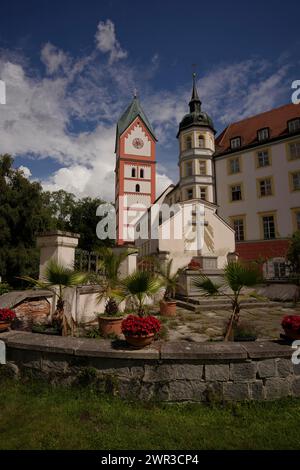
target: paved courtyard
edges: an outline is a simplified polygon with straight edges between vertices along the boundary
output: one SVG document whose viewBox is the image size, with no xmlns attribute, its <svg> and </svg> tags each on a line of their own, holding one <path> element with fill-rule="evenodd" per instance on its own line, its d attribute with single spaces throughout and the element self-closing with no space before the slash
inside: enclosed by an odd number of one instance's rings
<svg viewBox="0 0 300 470">
<path fill-rule="evenodd" d="M 202 342 L 222 339 L 225 326 L 231 314 L 230 310 L 209 310 L 196 313 L 177 307 L 177 313 L 176 317 L 167 318 L 165 317 L 160 317 L 167 331 L 165 339 L 172 340 L 182 340 L 198 342 Z M 300 315 L 300 306 L 294 307 L 295 308 L 280 305 L 273 307 L 266 307 L 246 309 L 241 309 L 240 321 L 254 326 L 259 339 L 277 339 L 283 331 L 281 327 L 281 320 L 284 315 L 292 314 L 296 314 Z"/>
</svg>

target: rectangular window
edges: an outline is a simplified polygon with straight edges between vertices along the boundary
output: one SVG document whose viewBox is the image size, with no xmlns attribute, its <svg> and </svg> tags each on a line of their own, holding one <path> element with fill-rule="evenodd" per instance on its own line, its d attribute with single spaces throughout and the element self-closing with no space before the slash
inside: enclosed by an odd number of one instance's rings
<svg viewBox="0 0 300 470">
<path fill-rule="evenodd" d="M 300 190 L 300 171 L 298 172 L 296 172 L 291 175 L 292 177 L 292 189 L 293 191 L 297 191 Z"/>
<path fill-rule="evenodd" d="M 241 217 L 241 219 L 235 219 L 233 222 L 233 227 L 235 231 L 235 240 L 238 241 L 244 241 L 244 221 Z"/>
<path fill-rule="evenodd" d="M 257 151 L 257 165 L 258 167 L 262 167 L 269 166 L 270 164 L 269 158 L 269 154 L 268 150 Z"/>
<path fill-rule="evenodd" d="M 260 195 L 261 197 L 273 195 L 272 186 L 272 182 L 271 178 L 265 178 L 267 179 L 260 180 L 259 183 L 259 187 Z"/>
<path fill-rule="evenodd" d="M 193 189 L 191 188 L 192 189 L 187 189 L 187 199 L 193 199 Z"/>
<path fill-rule="evenodd" d="M 272 215 L 265 215 L 267 216 L 262 216 L 263 230 L 263 235 L 264 239 L 274 239 L 275 237 L 275 223 L 274 216 Z"/>
<path fill-rule="evenodd" d="M 269 130 L 268 128 L 264 128 L 260 130 L 257 133 L 258 141 L 263 141 L 268 139 L 269 137 Z"/>
<path fill-rule="evenodd" d="M 232 186 L 231 187 L 231 201 L 237 201 L 242 200 L 242 196 L 241 185 L 234 185 Z"/>
<path fill-rule="evenodd" d="M 201 187 L 200 190 L 200 197 L 202 200 L 206 200 L 206 189 L 205 187 Z"/>
<path fill-rule="evenodd" d="M 292 160 L 299 159 L 300 157 L 300 142 L 297 142 L 289 144 L 290 155 L 290 159 Z"/>
<path fill-rule="evenodd" d="M 185 166 L 186 177 L 187 176 L 191 176 L 193 175 L 193 171 L 192 162 L 187 162 Z"/>
<path fill-rule="evenodd" d="M 293 120 L 292 120 L 288 122 L 288 129 L 290 133 L 296 132 L 296 131 L 300 130 L 300 118 L 298 118 Z"/>
<path fill-rule="evenodd" d="M 240 171 L 240 163 L 239 158 L 233 158 L 229 160 L 229 173 L 232 174 L 239 173 Z"/>
<path fill-rule="evenodd" d="M 241 138 L 239 137 L 237 137 L 230 140 L 230 145 L 232 149 L 235 149 L 240 147 L 241 145 Z"/>
<path fill-rule="evenodd" d="M 199 161 L 199 169 L 200 175 L 206 175 L 206 161 Z"/>
</svg>

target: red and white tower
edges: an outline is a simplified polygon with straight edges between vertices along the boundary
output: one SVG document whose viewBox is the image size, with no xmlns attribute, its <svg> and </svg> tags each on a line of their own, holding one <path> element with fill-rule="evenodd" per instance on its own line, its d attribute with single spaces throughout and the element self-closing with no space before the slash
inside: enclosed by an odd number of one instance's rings
<svg viewBox="0 0 300 470">
<path fill-rule="evenodd" d="M 133 242 L 131 234 L 133 234 L 133 228 L 136 224 L 137 218 L 140 217 L 155 200 L 155 179 L 156 175 L 155 166 L 155 146 L 157 141 L 152 128 L 139 102 L 137 96 L 134 96 L 133 100 L 126 110 L 120 118 L 117 124 L 115 154 L 116 152 L 115 187 L 116 223 L 117 233 L 117 244 L 122 245 L 129 242 Z"/>
</svg>

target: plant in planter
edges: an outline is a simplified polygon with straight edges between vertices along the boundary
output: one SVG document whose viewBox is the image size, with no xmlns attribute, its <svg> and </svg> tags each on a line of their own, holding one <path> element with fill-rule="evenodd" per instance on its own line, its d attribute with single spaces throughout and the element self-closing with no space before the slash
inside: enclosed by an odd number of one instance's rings
<svg viewBox="0 0 300 470">
<path fill-rule="evenodd" d="M 137 348 L 141 348 L 151 344 L 156 334 L 160 331 L 161 325 L 158 319 L 153 316 L 140 317 L 135 315 L 130 315 L 122 321 L 122 331 L 127 341 L 133 346 Z"/>
<path fill-rule="evenodd" d="M 102 275 L 98 275 L 98 281 L 100 285 L 101 291 L 98 297 L 98 302 L 106 300 L 104 313 L 98 314 L 98 320 L 100 333 L 104 336 L 115 335 L 120 336 L 122 332 L 120 327 L 124 316 L 120 312 L 116 297 L 114 292 L 120 284 L 120 280 L 119 273 L 121 264 L 134 250 L 125 250 L 117 254 L 112 248 L 104 247 L 97 250 L 100 257 L 97 268 L 102 271 Z"/>
<path fill-rule="evenodd" d="M 283 317 L 281 324 L 285 332 L 286 337 L 291 340 L 295 340 L 300 339 L 300 315 L 287 315 Z"/>
<path fill-rule="evenodd" d="M 176 316 L 176 307 L 175 294 L 179 276 L 183 270 L 182 268 L 178 270 L 172 274 L 172 270 L 173 258 L 166 263 L 161 265 L 159 263 L 159 271 L 158 269 L 159 274 L 162 278 L 165 288 L 164 298 L 160 303 L 160 311 L 161 315 L 170 316 Z"/>
<path fill-rule="evenodd" d="M 127 342 L 137 348 L 141 348 L 153 341 L 155 334 L 160 330 L 160 324 L 156 318 L 152 316 L 145 316 L 145 306 L 148 298 L 149 300 L 162 289 L 163 285 L 162 279 L 156 275 L 148 271 L 136 271 L 123 280 L 121 282 L 120 287 L 115 293 L 121 300 L 131 300 L 138 315 L 129 315 L 122 323 L 122 330 Z M 125 320 L 130 319 L 129 323 Z"/>
<path fill-rule="evenodd" d="M 68 334 L 68 330 L 70 330 L 73 336 L 74 321 L 72 318 L 70 326 L 64 310 L 64 290 L 69 287 L 74 287 L 84 283 L 87 278 L 87 274 L 78 272 L 72 269 L 68 268 L 53 260 L 50 260 L 46 266 L 44 276 L 40 281 L 27 276 L 21 278 L 33 284 L 40 289 L 46 289 L 54 293 L 57 297 L 56 309 L 51 320 L 51 326 L 61 332 L 64 337 Z"/>
<path fill-rule="evenodd" d="M 1 308 L 0 311 L 0 333 L 9 329 L 13 320 L 16 318 L 16 315 L 14 311 L 8 308 Z"/>
<path fill-rule="evenodd" d="M 240 316 L 240 311 L 241 307 L 240 300 L 241 291 L 243 287 L 252 287 L 260 282 L 261 275 L 256 264 L 246 264 L 239 261 L 231 261 L 226 266 L 224 270 L 224 280 L 223 284 L 219 285 L 213 282 L 210 278 L 203 274 L 200 274 L 193 277 L 193 285 L 206 293 L 206 295 L 212 295 L 221 294 L 227 297 L 231 300 L 232 308 L 232 313 L 227 326 L 224 341 L 234 340 L 234 329 L 238 324 Z M 232 293 L 228 293 L 228 289 L 229 287 Z"/>
<path fill-rule="evenodd" d="M 152 256 L 145 256 L 144 259 L 147 265 L 152 267 L 155 271 L 161 278 L 165 289 L 163 300 L 160 301 L 160 314 L 166 316 L 176 316 L 176 305 L 175 296 L 179 275 L 183 272 L 183 268 L 178 270 L 172 274 L 173 259 L 171 259 L 165 263 L 161 263 L 156 257 Z"/>
</svg>

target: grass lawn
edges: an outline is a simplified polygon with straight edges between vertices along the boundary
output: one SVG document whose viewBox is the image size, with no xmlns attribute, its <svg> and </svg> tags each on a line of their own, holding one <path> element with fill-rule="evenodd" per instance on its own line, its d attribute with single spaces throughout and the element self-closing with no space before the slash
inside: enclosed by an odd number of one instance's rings
<svg viewBox="0 0 300 470">
<path fill-rule="evenodd" d="M 0 449 L 96 449 L 101 450 L 136 449 L 180 449 L 184 450 L 193 449 L 300 449 L 300 400 L 290 399 L 266 403 L 251 403 L 228 405 L 180 404 L 175 405 L 151 403 L 129 403 L 116 398 L 97 395 L 92 389 L 76 389 L 50 386 L 39 383 L 18 383 L 9 380 L 0 382 Z"/>
</svg>

